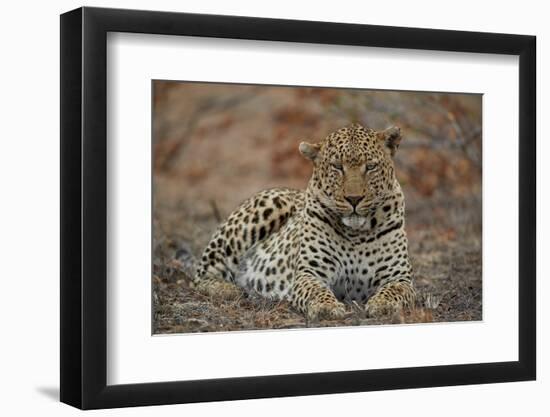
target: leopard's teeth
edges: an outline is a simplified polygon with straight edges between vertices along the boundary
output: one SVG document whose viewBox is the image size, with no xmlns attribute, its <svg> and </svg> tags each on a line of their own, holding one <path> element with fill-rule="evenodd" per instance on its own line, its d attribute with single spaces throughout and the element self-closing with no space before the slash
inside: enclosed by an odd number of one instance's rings
<svg viewBox="0 0 550 417">
<path fill-rule="evenodd" d="M 366 222 L 366 218 L 362 216 L 359 216 L 355 214 L 352 214 L 352 215 L 344 217 L 342 219 L 343 224 L 353 229 L 358 229 L 362 227 L 365 223 Z"/>
</svg>

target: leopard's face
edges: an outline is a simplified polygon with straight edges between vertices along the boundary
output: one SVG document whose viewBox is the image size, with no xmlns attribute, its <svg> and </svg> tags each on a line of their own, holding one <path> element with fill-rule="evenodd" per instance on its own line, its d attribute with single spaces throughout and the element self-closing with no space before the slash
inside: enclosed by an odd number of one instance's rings
<svg viewBox="0 0 550 417">
<path fill-rule="evenodd" d="M 343 224 L 354 229 L 359 229 L 365 224 L 367 214 L 384 203 L 393 190 L 395 179 L 393 157 L 401 139 L 399 128 L 393 127 L 380 132 L 375 131 L 357 124 L 337 130 L 326 137 L 320 144 L 310 144 L 303 141 L 300 145 L 300 150 L 302 154 L 313 162 L 314 166 L 312 178 L 309 185 L 309 189 L 314 195 L 326 208 L 339 216 Z"/>
</svg>

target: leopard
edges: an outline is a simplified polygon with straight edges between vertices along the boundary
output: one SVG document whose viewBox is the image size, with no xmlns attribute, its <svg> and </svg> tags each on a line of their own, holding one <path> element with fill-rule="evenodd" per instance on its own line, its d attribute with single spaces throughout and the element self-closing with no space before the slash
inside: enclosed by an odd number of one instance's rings
<svg viewBox="0 0 550 417">
<path fill-rule="evenodd" d="M 312 173 L 305 190 L 274 188 L 260 191 L 243 202 L 218 226 L 197 262 L 192 284 L 196 290 L 208 295 L 230 299 L 251 295 L 263 297 L 273 301 L 287 300 L 292 308 L 310 320 L 337 320 L 346 317 L 346 304 L 360 305 L 368 317 L 382 316 L 414 305 L 416 296 L 405 228 L 405 204 L 403 191 L 396 177 L 394 158 L 402 139 L 401 128 L 394 126 L 377 131 L 358 123 L 353 123 L 332 132 L 319 142 L 302 141 L 298 147 L 299 153 L 312 164 Z"/>
</svg>

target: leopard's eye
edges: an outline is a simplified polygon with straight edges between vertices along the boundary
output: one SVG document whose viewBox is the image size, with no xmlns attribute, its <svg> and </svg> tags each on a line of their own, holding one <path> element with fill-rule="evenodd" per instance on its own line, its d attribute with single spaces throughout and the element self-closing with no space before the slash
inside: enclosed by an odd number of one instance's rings
<svg viewBox="0 0 550 417">
<path fill-rule="evenodd" d="M 342 171 L 343 169 L 342 163 L 338 162 L 333 162 L 332 161 L 331 166 L 334 168 L 339 171 Z"/>
<path fill-rule="evenodd" d="M 371 163 L 366 165 L 366 169 L 367 171 L 371 171 L 376 169 L 378 165 L 377 163 Z"/>
</svg>

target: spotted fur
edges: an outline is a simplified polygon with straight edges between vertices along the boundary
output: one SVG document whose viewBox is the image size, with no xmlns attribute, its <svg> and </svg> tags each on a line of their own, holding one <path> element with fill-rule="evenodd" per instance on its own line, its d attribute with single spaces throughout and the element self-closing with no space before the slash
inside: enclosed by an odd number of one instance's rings
<svg viewBox="0 0 550 417">
<path fill-rule="evenodd" d="M 282 188 L 261 191 L 240 205 L 215 232 L 200 259 L 193 284 L 204 293 L 225 297 L 237 297 L 243 290 L 276 300 L 288 299 L 293 307 L 310 318 L 341 318 L 344 314 L 344 302 L 364 303 L 369 314 L 379 315 L 413 303 L 415 298 L 405 229 L 404 196 L 395 175 L 393 158 L 401 139 L 400 131 L 396 126 L 380 132 L 356 124 L 334 131 L 318 144 L 302 142 L 298 150 L 313 163 L 313 174 L 305 191 Z"/>
</svg>

